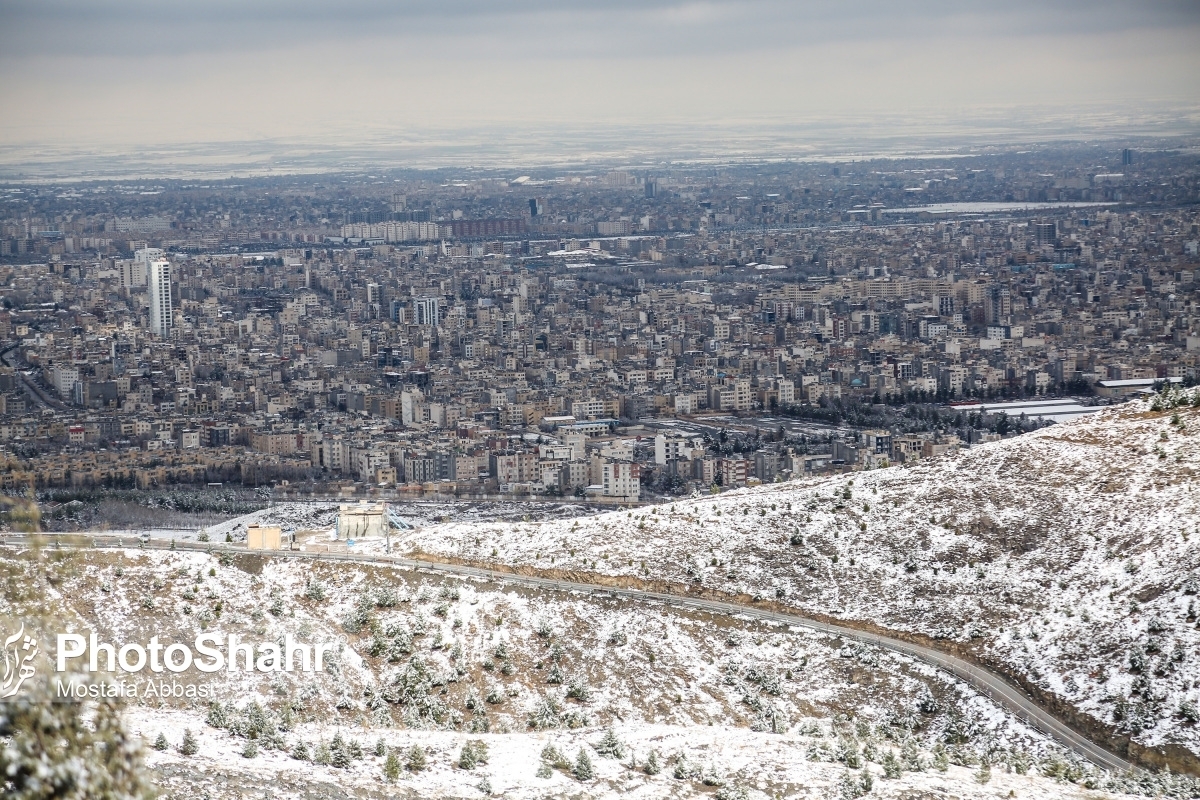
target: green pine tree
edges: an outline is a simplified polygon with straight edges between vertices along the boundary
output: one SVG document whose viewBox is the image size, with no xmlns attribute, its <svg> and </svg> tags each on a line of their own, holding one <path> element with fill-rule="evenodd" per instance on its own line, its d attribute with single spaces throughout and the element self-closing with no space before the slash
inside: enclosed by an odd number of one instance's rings
<svg viewBox="0 0 1200 800">
<path fill-rule="evenodd" d="M 595 773 L 593 765 L 589 756 L 584 748 L 580 748 L 573 769 L 573 773 L 576 778 L 581 781 L 591 780 L 595 777 Z"/>
<path fill-rule="evenodd" d="M 121 798 L 125 800 L 147 800 L 155 794 L 143 772 L 139 740 L 126 732 L 121 720 L 119 707 L 112 699 L 92 703 L 52 702 L 54 691 L 49 680 L 28 682 L 18 696 L 7 701 L 0 715 L 0 767 L 0 790 L 5 798 L 16 800 L 42 800 L 46 798 Z"/>
<path fill-rule="evenodd" d="M 458 762 L 459 767 L 466 770 L 474 769 L 477 764 L 476 754 L 474 748 L 470 742 L 466 742 L 463 746 L 461 750 Z"/>
<path fill-rule="evenodd" d="M 873 790 L 874 780 L 872 775 L 868 768 L 864 766 L 860 774 L 859 782 L 863 795 L 868 794 Z"/>
<path fill-rule="evenodd" d="M 616 735 L 612 728 L 607 728 L 601 740 L 595 747 L 598 754 L 604 757 L 619 759 L 623 757 L 625 752 L 625 746 Z"/>
<path fill-rule="evenodd" d="M 427 766 L 427 760 L 426 753 L 420 745 L 414 744 L 408 752 L 406 757 L 405 768 L 411 772 L 419 772 L 424 770 Z"/>
<path fill-rule="evenodd" d="M 339 731 L 335 735 L 329 746 L 329 761 L 330 765 L 336 768 L 343 769 L 350 767 L 351 758 L 346 743 Z"/>
<path fill-rule="evenodd" d="M 939 743 L 933 750 L 933 759 L 932 764 L 934 769 L 939 772 L 945 773 L 949 766 L 949 756 L 944 746 Z"/>
<path fill-rule="evenodd" d="M 383 774 L 386 781 L 390 783 L 395 782 L 399 777 L 401 770 L 401 763 L 395 751 L 390 751 L 387 755 L 383 768 Z"/>
<path fill-rule="evenodd" d="M 909 736 L 903 743 L 901 753 L 902 764 L 904 769 L 910 771 L 924 771 L 924 764 L 920 756 L 915 739 Z"/>
<path fill-rule="evenodd" d="M 852 771 L 846 770 L 840 777 L 837 786 L 839 800 L 855 800 L 862 796 L 860 784 L 858 779 Z"/>
<path fill-rule="evenodd" d="M 553 768 L 557 768 L 570 769 L 570 763 L 553 744 L 547 744 L 543 749 L 540 756 L 541 761 Z"/>
</svg>

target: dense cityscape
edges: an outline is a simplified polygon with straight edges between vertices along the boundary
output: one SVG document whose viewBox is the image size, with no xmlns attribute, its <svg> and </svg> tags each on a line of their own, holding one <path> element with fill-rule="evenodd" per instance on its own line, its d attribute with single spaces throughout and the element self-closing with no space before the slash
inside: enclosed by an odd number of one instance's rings
<svg viewBox="0 0 1200 800">
<path fill-rule="evenodd" d="M 440 172 L 235 179 L 198 184 L 177 181 L 4 186 L 0 401 L 5 488 L 157 488 L 174 484 L 272 486 L 284 492 L 446 496 L 552 496 L 620 503 L 919 459 L 1047 424 L 1168 380 L 1194 383 L 1200 361 L 1200 313 L 1197 289 L 1200 177 L 1194 158 L 1169 150 L 1066 148 L 961 159 L 706 167 L 669 166 L 510 177 Z M 1074 404 L 1005 406 L 1004 402 L 1073 397 Z"/>
<path fill-rule="evenodd" d="M 1200 800 L 1200 459 L 1200 3 L 755 0 L 146 3 L 9 0 L 0 10 L 0 494 L 0 798 L 7 800 L 403 800 L 497 798 L 516 800 Z"/>
</svg>

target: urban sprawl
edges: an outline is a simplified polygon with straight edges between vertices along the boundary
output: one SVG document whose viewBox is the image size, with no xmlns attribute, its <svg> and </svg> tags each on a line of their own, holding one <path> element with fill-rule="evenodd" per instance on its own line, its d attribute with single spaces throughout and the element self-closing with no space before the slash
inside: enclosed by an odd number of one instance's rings
<svg viewBox="0 0 1200 800">
<path fill-rule="evenodd" d="M 0 441 L 4 490 L 258 486 L 292 496 L 556 497 L 618 503 L 906 462 L 1027 430 L 1167 381 L 1194 382 L 1200 369 L 1200 181 L 1196 158 L 1175 151 L 1111 146 L 1046 149 L 960 158 L 714 166 L 668 165 L 507 175 L 457 170 L 0 186 Z"/>
</svg>

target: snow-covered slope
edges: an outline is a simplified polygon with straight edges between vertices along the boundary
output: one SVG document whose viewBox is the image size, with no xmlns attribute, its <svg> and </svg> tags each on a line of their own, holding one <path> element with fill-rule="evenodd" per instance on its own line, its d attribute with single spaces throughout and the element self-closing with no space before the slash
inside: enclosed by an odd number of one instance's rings
<svg viewBox="0 0 1200 800">
<path fill-rule="evenodd" d="M 261 641 L 291 635 L 306 643 L 342 637 L 348 647 L 321 674 L 225 672 L 174 676 L 215 688 L 220 704 L 140 695 L 127 710 L 128 724 L 150 744 L 162 736 L 165 749 L 146 753 L 166 797 L 230 798 L 482 797 L 481 787 L 506 798 L 710 797 L 738 798 L 859 796 L 869 775 L 873 796 L 886 798 L 1115 797 L 1112 790 L 1160 791 L 1167 783 L 1139 786 L 1118 776 L 1093 775 L 1058 755 L 1052 745 L 966 686 L 906 658 L 808 631 L 613 599 L 508 588 L 492 583 L 427 576 L 389 567 L 272 559 L 263 556 L 139 550 L 74 553 L 56 549 L 41 563 L 0 555 L 0 615 L 7 619 L 40 619 L 50 630 L 92 632 L 111 642 L 189 641 L 201 630 Z M 406 761 L 414 746 L 422 747 L 426 768 L 383 781 L 387 753 Z M 487 760 L 463 767 L 461 754 L 470 741 L 487 745 Z M 609 759 L 602 744 L 609 728 L 625 754 Z M 582 750 L 593 764 L 593 776 L 571 774 Z M 1090 781 L 1100 792 L 1058 782 L 1057 777 Z M 177 751 L 190 729 L 198 752 Z M 652 753 L 660 771 L 646 769 Z"/>
<path fill-rule="evenodd" d="M 1167 748 L 1183 758 L 1200 753 L 1200 630 L 1197 626 L 1200 579 L 1200 410 L 1176 396 L 1177 408 L 1154 412 L 1146 402 L 1130 403 L 1080 420 L 916 465 L 741 490 L 578 520 L 517 524 L 447 524 L 420 530 L 407 541 L 410 551 L 529 567 L 672 582 L 779 601 L 805 611 L 955 642 L 1140 745 Z"/>
<path fill-rule="evenodd" d="M 172 751 L 150 754 L 149 763 L 160 777 L 159 786 L 173 798 L 212 798 L 270 797 L 276 800 L 364 798 L 467 798 L 474 800 L 490 795 L 516 800 L 571 798 L 575 800 L 770 800 L 847 800 L 864 795 L 863 768 L 850 769 L 837 760 L 838 749 L 848 741 L 817 723 L 803 735 L 770 736 L 742 728 L 657 726 L 617 726 L 625 752 L 621 758 L 602 758 L 595 749 L 603 735 L 596 731 L 520 732 L 466 736 L 440 731 L 387 730 L 358 732 L 368 754 L 343 769 L 317 765 L 300 765 L 283 752 L 264 752 L 250 760 L 240 755 L 244 743 L 208 729 L 203 732 L 201 753 L 189 758 Z M 1017 797 L 1027 800 L 1117 800 L 1133 796 L 1092 789 L 1032 772 L 1022 775 L 999 766 L 990 767 L 986 784 L 980 766 L 949 765 L 944 772 L 929 766 L 885 779 L 880 765 L 862 760 L 872 784 L 865 796 L 876 800 L 994 800 Z M 427 768 L 419 773 L 404 771 L 393 784 L 381 781 L 384 761 L 371 750 L 379 740 L 390 751 L 405 752 L 419 744 L 427 755 Z M 564 766 L 539 772 L 548 746 L 573 763 L 581 751 L 589 753 L 595 776 L 581 782 Z M 153 739 L 157 730 L 179 725 L 178 714 L 139 708 L 130 716 L 134 725 Z M 467 770 L 456 765 L 465 740 L 487 744 L 488 762 Z M 661 772 L 645 774 L 649 752 L 655 751 Z M 683 778 L 674 770 L 682 753 Z M 298 733 L 316 738 L 315 731 L 302 727 Z"/>
</svg>

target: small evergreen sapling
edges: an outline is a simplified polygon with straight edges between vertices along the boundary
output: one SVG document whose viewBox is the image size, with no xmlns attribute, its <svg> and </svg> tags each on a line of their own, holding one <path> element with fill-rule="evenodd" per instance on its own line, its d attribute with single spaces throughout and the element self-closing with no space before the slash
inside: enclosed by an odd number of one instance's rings
<svg viewBox="0 0 1200 800">
<path fill-rule="evenodd" d="M 420 772 L 427 768 L 427 759 L 425 751 L 420 745 L 414 744 L 407 753 L 405 764 L 405 769 L 410 772 Z"/>
<path fill-rule="evenodd" d="M 588 702 L 591 698 L 591 691 L 585 678 L 578 676 L 568 684 L 567 697 L 577 700 L 582 703 Z"/>
<path fill-rule="evenodd" d="M 401 771 L 401 766 L 400 761 L 394 750 L 388 753 L 383 766 L 383 775 L 386 782 L 393 783 L 398 779 Z"/>
<path fill-rule="evenodd" d="M 485 742 L 478 740 L 472 740 L 465 743 L 460 753 L 459 762 L 459 766 L 463 769 L 469 770 L 480 764 L 486 764 L 488 761 L 488 748 Z"/>
<path fill-rule="evenodd" d="M 925 765 L 923 760 L 920 756 L 915 739 L 909 737 L 903 742 L 901 753 L 901 758 L 904 770 L 917 772 L 924 771 Z"/>
<path fill-rule="evenodd" d="M 350 766 L 351 757 L 346 744 L 340 732 L 335 735 L 329 746 L 329 762 L 331 766 L 340 769 L 344 769 Z"/>
<path fill-rule="evenodd" d="M 939 743 L 934 747 L 932 765 L 935 770 L 941 773 L 946 773 L 950 763 L 948 753 L 943 745 Z"/>
<path fill-rule="evenodd" d="M 580 747 L 573 769 L 573 773 L 575 778 L 581 781 L 592 780 L 595 776 L 594 768 L 590 758 L 587 753 L 586 749 Z"/>
<path fill-rule="evenodd" d="M 863 795 L 868 794 L 872 791 L 874 784 L 874 780 L 872 774 L 867 767 L 864 766 L 859 777 L 859 782 Z"/>
<path fill-rule="evenodd" d="M 883 768 L 883 777 L 889 779 L 894 779 L 899 778 L 902 772 L 902 768 L 900 760 L 896 756 L 894 751 L 888 750 L 883 757 L 881 764 Z"/>
<path fill-rule="evenodd" d="M 616 735 L 612 728 L 607 728 L 602 738 L 594 747 L 597 753 L 601 756 L 607 758 L 619 759 L 624 757 L 625 753 L 625 746 Z"/>
<path fill-rule="evenodd" d="M 688 779 L 696 775 L 698 770 L 689 763 L 685 754 L 681 753 L 675 759 L 672 775 L 675 779 L 682 780 Z"/>
<path fill-rule="evenodd" d="M 544 778 L 548 778 L 552 776 L 554 769 L 571 769 L 571 764 L 553 744 L 547 744 L 543 749 L 540 755 L 540 759 L 541 763 L 537 771 L 537 777 Z"/>
<path fill-rule="evenodd" d="M 862 790 L 859 778 L 855 773 L 848 769 L 840 776 L 837 786 L 839 800 L 855 800 L 865 794 Z"/>
</svg>

